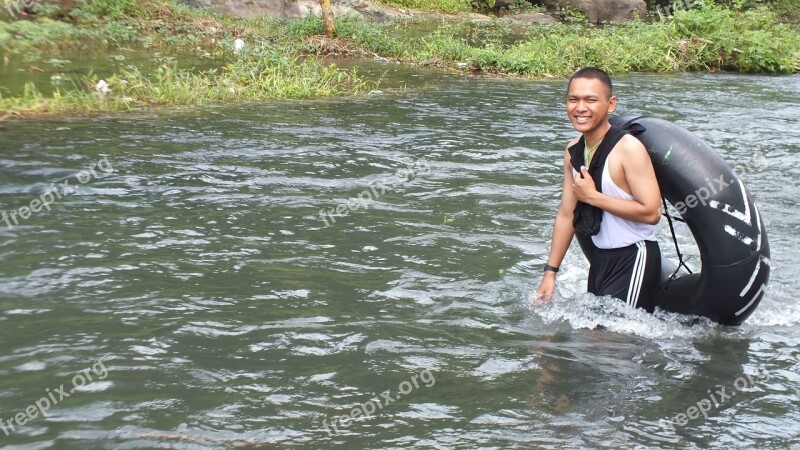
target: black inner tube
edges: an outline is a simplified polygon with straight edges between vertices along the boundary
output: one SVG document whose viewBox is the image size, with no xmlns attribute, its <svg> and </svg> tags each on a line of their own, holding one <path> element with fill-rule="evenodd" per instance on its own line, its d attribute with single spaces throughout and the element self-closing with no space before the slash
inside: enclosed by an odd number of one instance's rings
<svg viewBox="0 0 800 450">
<path fill-rule="evenodd" d="M 614 117 L 609 120 L 613 125 L 627 130 L 644 144 L 652 160 L 662 196 L 674 206 L 693 234 L 701 255 L 702 269 L 699 273 L 683 275 L 675 279 L 666 276 L 657 295 L 659 307 L 668 311 L 704 316 L 724 325 L 740 325 L 755 309 L 765 293 L 770 271 L 770 255 L 767 234 L 757 208 L 745 186 L 724 159 L 703 141 L 683 128 L 664 120 L 640 116 L 636 117 Z"/>
</svg>

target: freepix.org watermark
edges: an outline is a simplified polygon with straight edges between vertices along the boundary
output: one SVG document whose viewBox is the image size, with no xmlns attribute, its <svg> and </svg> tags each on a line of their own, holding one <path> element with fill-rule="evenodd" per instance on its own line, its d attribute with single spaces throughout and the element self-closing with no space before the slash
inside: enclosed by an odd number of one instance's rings
<svg viewBox="0 0 800 450">
<path fill-rule="evenodd" d="M 662 429 L 667 432 L 675 432 L 675 426 L 684 426 L 688 424 L 690 420 L 698 419 L 702 415 L 703 419 L 708 419 L 708 413 L 718 408 L 726 402 L 735 397 L 737 393 L 754 386 L 759 382 L 768 381 L 770 377 L 766 369 L 761 365 L 757 374 L 753 375 L 747 374 L 737 378 L 733 383 L 733 389 L 728 390 L 728 387 L 724 386 L 717 388 L 712 392 L 712 388 L 707 390 L 708 398 L 703 398 L 687 408 L 686 411 L 674 415 L 673 417 L 659 420 Z"/>
<path fill-rule="evenodd" d="M 397 188 L 401 184 L 412 181 L 420 173 L 430 173 L 430 168 L 428 162 L 425 158 L 420 158 L 407 165 L 406 169 L 401 169 L 396 172 L 394 177 L 376 182 L 368 189 L 363 190 L 357 197 L 341 203 L 334 207 L 329 208 L 327 212 L 324 208 L 320 210 L 319 215 L 324 222 L 326 227 L 336 222 L 336 217 L 343 217 L 362 208 L 366 210 L 371 202 L 376 200 L 388 190 L 391 191 Z"/>
<path fill-rule="evenodd" d="M 70 180 L 69 178 L 56 185 L 51 185 L 51 189 L 42 194 L 38 198 L 34 198 L 27 206 L 22 206 L 14 210 L 8 211 L 0 211 L 0 219 L 9 229 L 19 225 L 21 220 L 26 220 L 30 218 L 33 213 L 37 213 L 44 209 L 50 212 L 52 204 L 61 199 L 69 193 L 70 185 Z M 115 171 L 106 156 L 100 160 L 92 164 L 86 169 L 81 171 L 75 177 L 78 183 L 83 184 L 89 183 L 93 179 L 99 178 L 99 173 L 94 169 L 97 169 L 106 175 Z"/>
<path fill-rule="evenodd" d="M 4 6 L 8 13 L 13 17 L 23 12 L 23 10 L 28 10 L 32 8 L 36 2 L 36 0 L 4 0 Z"/>
<path fill-rule="evenodd" d="M 664 22 L 676 12 L 690 9 L 695 6 L 701 6 L 702 2 L 695 0 L 677 0 L 671 2 L 664 6 L 658 5 L 656 7 L 656 11 L 661 21 Z"/>
<path fill-rule="evenodd" d="M 396 396 L 392 396 L 391 390 L 386 390 L 379 395 L 353 408 L 349 414 L 333 417 L 328 424 L 328 418 L 323 419 L 322 423 L 329 436 L 340 431 L 338 427 L 348 428 L 354 421 L 360 418 L 367 419 L 371 418 L 374 413 L 380 410 L 416 389 L 420 389 L 420 381 L 424 387 L 428 388 L 435 385 L 435 379 L 433 374 L 430 369 L 426 369 L 417 374 L 414 374 L 410 381 L 406 380 L 399 384 Z"/>
<path fill-rule="evenodd" d="M 697 188 L 694 192 L 682 200 L 677 202 L 673 205 L 679 214 L 683 215 L 689 210 L 699 205 L 706 206 L 710 198 L 718 193 L 732 186 L 738 186 L 739 181 L 735 178 L 726 180 L 724 175 L 722 174 L 715 178 L 706 178 L 706 184 Z M 768 164 L 768 160 L 764 154 L 759 152 L 755 156 L 752 160 L 737 166 L 733 170 L 740 175 L 745 175 L 753 171 L 758 167 L 763 167 Z"/>
<path fill-rule="evenodd" d="M 71 389 L 67 390 L 63 384 L 54 389 L 46 388 L 45 395 L 9 419 L 4 419 L 0 418 L 0 428 L 6 436 L 15 431 L 17 426 L 23 426 L 30 421 L 40 416 L 47 417 L 48 410 L 70 396 L 77 390 L 97 379 L 102 380 L 108 376 L 108 371 L 104 365 L 102 360 L 98 359 L 91 367 L 84 369 L 73 376 L 71 381 L 72 385 Z"/>
<path fill-rule="evenodd" d="M 724 175 L 722 175 L 712 180 L 708 180 L 707 185 L 699 187 L 693 194 L 689 194 L 683 201 L 676 202 L 674 205 L 677 211 L 683 216 L 688 210 L 701 204 L 706 207 L 707 201 L 711 196 L 727 188 L 736 182 L 735 180 L 730 180 L 730 182 L 724 180 Z"/>
</svg>

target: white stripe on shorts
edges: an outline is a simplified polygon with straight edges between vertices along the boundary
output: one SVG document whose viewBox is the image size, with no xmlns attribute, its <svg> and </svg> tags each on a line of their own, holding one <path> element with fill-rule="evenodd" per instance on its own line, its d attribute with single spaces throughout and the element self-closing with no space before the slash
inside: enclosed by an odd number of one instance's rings
<svg viewBox="0 0 800 450">
<path fill-rule="evenodd" d="M 645 241 L 640 241 L 636 243 L 638 249 L 635 263 L 633 269 L 629 286 L 627 301 L 628 304 L 635 308 L 637 306 L 642 284 L 646 266 L 646 255 L 647 253 Z"/>
</svg>

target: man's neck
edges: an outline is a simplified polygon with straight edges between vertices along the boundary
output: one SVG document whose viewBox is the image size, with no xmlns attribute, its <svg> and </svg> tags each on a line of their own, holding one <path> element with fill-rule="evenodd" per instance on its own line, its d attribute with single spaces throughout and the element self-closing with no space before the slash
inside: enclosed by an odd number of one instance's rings
<svg viewBox="0 0 800 450">
<path fill-rule="evenodd" d="M 583 134 L 586 144 L 592 146 L 598 143 L 606 135 L 608 131 L 611 127 L 610 123 L 606 120 L 604 124 L 597 128 Z"/>
</svg>

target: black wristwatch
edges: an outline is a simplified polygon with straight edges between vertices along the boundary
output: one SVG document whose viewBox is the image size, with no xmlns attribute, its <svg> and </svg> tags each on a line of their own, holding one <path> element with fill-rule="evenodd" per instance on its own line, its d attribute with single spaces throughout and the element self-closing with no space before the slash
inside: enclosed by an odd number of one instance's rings
<svg viewBox="0 0 800 450">
<path fill-rule="evenodd" d="M 545 272 L 550 271 L 556 273 L 559 271 L 559 267 L 555 267 L 548 264 L 545 264 L 544 266 L 544 270 Z"/>
</svg>

